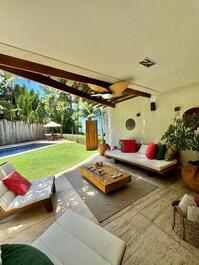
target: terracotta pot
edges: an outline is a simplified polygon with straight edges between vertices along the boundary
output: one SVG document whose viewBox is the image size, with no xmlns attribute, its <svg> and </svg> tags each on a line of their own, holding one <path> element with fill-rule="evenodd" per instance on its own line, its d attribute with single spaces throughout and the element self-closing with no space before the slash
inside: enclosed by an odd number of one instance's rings
<svg viewBox="0 0 199 265">
<path fill-rule="evenodd" d="M 106 150 L 107 150 L 107 145 L 104 143 L 100 144 L 98 146 L 98 151 L 100 155 L 104 155 Z"/>
</svg>

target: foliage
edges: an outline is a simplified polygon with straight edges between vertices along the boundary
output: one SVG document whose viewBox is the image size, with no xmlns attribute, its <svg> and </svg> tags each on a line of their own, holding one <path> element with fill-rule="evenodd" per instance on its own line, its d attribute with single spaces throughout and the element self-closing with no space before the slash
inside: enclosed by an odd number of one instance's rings
<svg viewBox="0 0 199 265">
<path fill-rule="evenodd" d="M 180 151 L 190 150 L 199 152 L 199 133 L 197 129 L 197 125 L 199 125 L 199 115 L 195 115 L 186 117 L 182 117 L 181 118 L 179 114 L 174 118 L 174 122 L 169 127 L 162 137 L 161 139 L 166 143 L 167 147 L 173 147 Z"/>
<path fill-rule="evenodd" d="M 9 161 L 13 164 L 17 171 L 18 171 L 24 176 L 31 180 L 32 179 L 36 179 L 44 177 L 49 175 L 53 175 L 63 171 L 72 166 L 77 164 L 90 157 L 96 153 L 96 151 L 86 151 L 84 146 L 80 144 L 74 143 L 66 143 L 64 144 L 58 144 L 41 149 L 18 155 L 11 157 L 9 157 Z M 0 164 L 8 160 L 6 159 L 0 159 Z"/>
<path fill-rule="evenodd" d="M 47 86 L 41 86 L 41 90 L 43 90 L 43 93 L 38 93 L 32 89 L 28 89 L 25 85 L 21 86 L 16 83 L 16 77 L 13 75 L 5 73 L 7 72 L 0 71 L 0 119 L 4 118 L 8 120 L 15 121 L 20 120 L 31 123 L 42 123 L 44 124 L 52 120 L 58 123 L 62 124 L 61 130 L 65 133 L 79 134 L 81 132 L 82 124 L 81 126 L 82 118 L 86 118 L 91 119 L 100 115 L 100 111 L 91 104 L 86 102 L 81 99 L 77 99 L 69 94 Z M 71 81 L 67 81 L 67 85 L 71 86 L 75 89 L 79 86 L 84 86 L 86 85 Z"/>
</svg>

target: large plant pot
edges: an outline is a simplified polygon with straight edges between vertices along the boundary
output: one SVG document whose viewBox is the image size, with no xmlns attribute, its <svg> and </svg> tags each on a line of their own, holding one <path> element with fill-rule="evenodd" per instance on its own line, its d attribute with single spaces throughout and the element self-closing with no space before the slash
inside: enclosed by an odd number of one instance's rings
<svg viewBox="0 0 199 265">
<path fill-rule="evenodd" d="M 104 155 L 106 150 L 110 149 L 110 146 L 108 144 L 104 143 L 100 144 L 98 146 L 98 151 L 100 155 Z"/>
<path fill-rule="evenodd" d="M 106 148 L 106 144 L 104 143 L 98 145 L 98 150 L 99 154 L 103 156 L 105 154 Z"/>
<path fill-rule="evenodd" d="M 195 191 L 199 192 L 199 166 L 189 164 L 182 167 L 182 171 L 181 171 L 183 179 L 187 186 L 191 189 Z"/>
</svg>

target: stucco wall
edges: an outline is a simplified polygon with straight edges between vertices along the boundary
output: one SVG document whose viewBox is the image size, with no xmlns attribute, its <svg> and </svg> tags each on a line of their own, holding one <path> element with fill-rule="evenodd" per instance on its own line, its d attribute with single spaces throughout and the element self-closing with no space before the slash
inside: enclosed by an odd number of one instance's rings
<svg viewBox="0 0 199 265">
<path fill-rule="evenodd" d="M 199 107 L 199 84 L 186 87 L 175 89 L 156 95 L 156 104 L 157 108 L 156 111 L 150 111 L 150 103 L 151 99 L 140 97 L 135 98 L 124 102 L 117 105 L 115 109 L 109 108 L 106 109 L 107 115 L 106 130 L 107 140 L 111 146 L 118 145 L 118 139 L 125 139 L 136 138 L 139 142 L 144 143 L 148 143 L 152 141 L 158 142 L 165 131 L 166 130 L 176 114 L 173 107 L 180 106 L 181 108 L 180 113 L 182 114 L 188 109 L 192 107 Z M 128 118 L 132 118 L 136 121 L 136 126 L 134 130 L 128 131 L 125 127 L 125 123 Z M 182 154 L 182 161 L 184 162 L 195 158 L 195 153 L 191 152 L 187 152 Z M 140 117 L 135 116 L 137 113 L 141 113 Z"/>
</svg>

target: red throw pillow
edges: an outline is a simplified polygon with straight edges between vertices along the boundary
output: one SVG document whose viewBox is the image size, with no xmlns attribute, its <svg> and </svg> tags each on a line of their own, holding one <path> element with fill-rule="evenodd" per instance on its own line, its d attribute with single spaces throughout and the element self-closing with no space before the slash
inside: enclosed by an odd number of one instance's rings
<svg viewBox="0 0 199 265">
<path fill-rule="evenodd" d="M 132 153 L 136 152 L 136 140 L 123 140 L 122 143 L 122 150 L 121 148 L 122 152 L 124 152 Z"/>
<path fill-rule="evenodd" d="M 3 182 L 7 187 L 10 190 L 18 195 L 20 195 L 22 196 L 26 194 L 29 189 L 31 185 L 31 182 L 30 182 L 25 178 L 22 176 L 16 171 L 15 171 L 11 173 L 8 176 L 2 180 Z"/>
<path fill-rule="evenodd" d="M 155 158 L 157 146 L 157 144 L 151 143 L 150 143 L 147 148 L 146 153 L 147 154 L 145 154 L 147 158 L 151 160 Z"/>
</svg>

